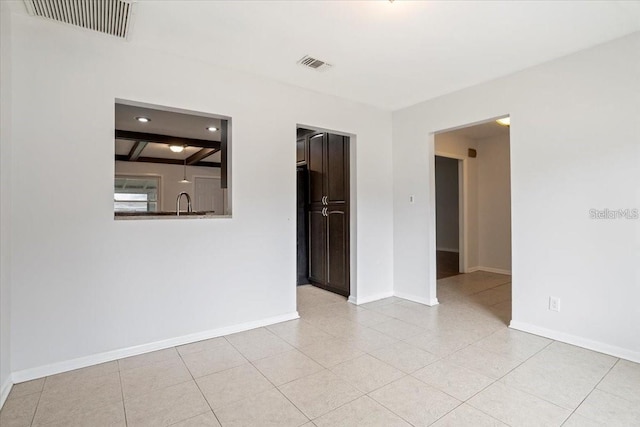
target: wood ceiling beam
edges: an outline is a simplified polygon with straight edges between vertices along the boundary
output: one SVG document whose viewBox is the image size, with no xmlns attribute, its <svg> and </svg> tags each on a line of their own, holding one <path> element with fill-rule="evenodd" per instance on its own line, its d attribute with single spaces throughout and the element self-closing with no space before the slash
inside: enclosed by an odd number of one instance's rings
<svg viewBox="0 0 640 427">
<path fill-rule="evenodd" d="M 157 134 L 130 131 L 115 129 L 115 138 L 123 140 L 142 141 L 149 143 L 159 143 L 171 145 L 179 145 L 206 148 L 221 149 L 221 142 L 215 141 L 196 139 Z"/>
<path fill-rule="evenodd" d="M 166 164 L 183 165 L 185 161 L 178 159 L 172 159 L 149 157 L 139 157 L 134 161 L 140 162 Z M 209 162 L 197 161 L 189 166 L 211 167 L 220 168 L 221 164 L 217 162 Z M 128 155 L 115 155 L 115 161 L 130 161 Z"/>
<path fill-rule="evenodd" d="M 229 171 L 228 164 L 228 120 L 223 119 L 221 122 L 221 171 L 221 188 L 225 189 L 228 188 L 228 169 Z"/>
<path fill-rule="evenodd" d="M 128 155 L 128 160 L 131 161 L 136 161 L 140 156 L 142 152 L 148 143 L 149 142 L 143 141 L 136 141 L 130 151 Z"/>
<path fill-rule="evenodd" d="M 219 151 L 219 149 L 203 148 L 202 149 L 188 157 L 187 156 L 186 163 L 188 165 L 192 165 L 202 160 Z"/>
</svg>

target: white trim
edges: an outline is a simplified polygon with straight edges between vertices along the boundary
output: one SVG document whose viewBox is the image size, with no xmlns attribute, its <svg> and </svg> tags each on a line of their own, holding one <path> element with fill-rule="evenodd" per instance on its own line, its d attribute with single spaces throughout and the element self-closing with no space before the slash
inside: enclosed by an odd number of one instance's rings
<svg viewBox="0 0 640 427">
<path fill-rule="evenodd" d="M 466 156 L 453 153 L 451 153 L 440 151 L 435 151 L 434 155 L 436 156 L 443 157 L 460 160 L 466 160 Z"/>
<path fill-rule="evenodd" d="M 457 248 L 438 247 L 437 247 L 436 246 L 436 250 L 439 251 L 450 252 L 455 253 L 459 253 L 459 249 Z"/>
<path fill-rule="evenodd" d="M 372 295 L 370 296 L 359 298 L 353 298 L 351 295 L 349 298 L 349 302 L 351 302 L 357 305 L 359 305 L 387 298 L 394 296 L 394 292 L 384 292 L 386 293 L 381 293 Z"/>
<path fill-rule="evenodd" d="M 408 294 L 395 292 L 393 296 L 407 300 L 422 304 L 429 306 L 434 306 L 439 304 L 437 298 L 428 299 Z"/>
<path fill-rule="evenodd" d="M 0 389 L 0 408 L 1 410 L 3 406 L 7 399 L 13 385 L 12 379 L 12 375 L 10 374 L 5 382 Z"/>
<path fill-rule="evenodd" d="M 475 266 L 477 267 L 471 267 L 466 269 L 465 273 L 471 273 L 477 271 L 482 271 L 500 274 L 510 275 L 512 274 L 511 270 L 501 269 L 489 267 L 479 266 Z"/>
<path fill-rule="evenodd" d="M 640 352 L 635 351 L 588 339 L 558 331 L 548 329 L 522 322 L 512 320 L 509 326 L 510 328 L 537 335 L 558 341 L 606 354 L 638 363 L 640 363 Z"/>
<path fill-rule="evenodd" d="M 11 378 L 13 382 L 22 382 L 106 362 L 181 345 L 235 333 L 300 318 L 297 311 L 287 314 L 220 328 L 140 345 L 106 352 L 93 355 L 14 372 Z"/>
</svg>

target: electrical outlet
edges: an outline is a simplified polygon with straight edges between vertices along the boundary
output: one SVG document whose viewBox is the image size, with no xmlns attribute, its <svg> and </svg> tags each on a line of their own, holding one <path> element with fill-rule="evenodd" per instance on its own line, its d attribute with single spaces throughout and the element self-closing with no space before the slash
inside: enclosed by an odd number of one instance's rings
<svg viewBox="0 0 640 427">
<path fill-rule="evenodd" d="M 549 310 L 559 312 L 560 310 L 560 298 L 556 297 L 549 297 Z"/>
</svg>

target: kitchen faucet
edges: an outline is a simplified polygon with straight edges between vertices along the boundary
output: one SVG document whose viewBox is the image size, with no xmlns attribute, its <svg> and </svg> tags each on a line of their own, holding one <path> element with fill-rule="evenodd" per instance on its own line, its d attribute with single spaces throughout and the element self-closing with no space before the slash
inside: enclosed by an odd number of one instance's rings
<svg viewBox="0 0 640 427">
<path fill-rule="evenodd" d="M 192 212 L 192 208 L 191 199 L 188 193 L 186 192 L 182 192 L 178 194 L 176 202 L 176 215 L 179 216 L 180 214 L 180 204 L 181 198 L 184 194 L 186 196 L 188 205 L 187 208 L 187 212 L 190 213 Z"/>
</svg>

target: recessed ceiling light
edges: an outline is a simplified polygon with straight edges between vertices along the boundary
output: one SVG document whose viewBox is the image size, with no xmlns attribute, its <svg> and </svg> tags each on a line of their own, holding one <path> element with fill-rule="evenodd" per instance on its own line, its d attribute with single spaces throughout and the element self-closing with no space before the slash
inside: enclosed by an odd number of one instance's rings
<svg viewBox="0 0 640 427">
<path fill-rule="evenodd" d="M 172 152 L 179 153 L 183 151 L 185 147 L 182 145 L 169 145 L 169 147 Z"/>
<path fill-rule="evenodd" d="M 506 117 L 504 118 L 503 118 L 496 120 L 497 123 L 504 126 L 510 126 L 510 117 Z"/>
<path fill-rule="evenodd" d="M 218 130 L 217 128 L 213 126 L 210 126 L 205 129 L 209 130 L 207 131 L 214 132 Z"/>
<path fill-rule="evenodd" d="M 152 121 L 148 118 L 146 117 L 142 117 L 140 116 L 135 118 L 137 119 L 136 120 L 143 123 L 146 123 Z"/>
</svg>

